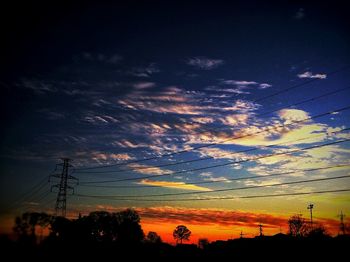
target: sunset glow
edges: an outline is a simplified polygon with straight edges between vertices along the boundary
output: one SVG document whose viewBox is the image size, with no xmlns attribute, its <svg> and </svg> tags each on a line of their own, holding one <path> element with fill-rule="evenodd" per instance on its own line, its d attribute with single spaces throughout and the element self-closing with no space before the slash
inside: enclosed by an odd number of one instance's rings
<svg viewBox="0 0 350 262">
<path fill-rule="evenodd" d="M 257 1 L 221 1 L 212 3 L 189 1 L 116 1 L 112 3 L 59 4 L 51 6 L 35 4 L 9 8 L 10 17 L 1 24 L 12 24 L 4 33 L 5 46 L 2 57 L 2 75 L 0 80 L 2 113 L 1 162 L 0 232 L 13 236 L 14 218 L 28 211 L 64 215 L 73 220 L 95 211 L 117 212 L 131 208 L 139 213 L 143 233 L 156 232 L 166 242 L 175 245 L 173 231 L 179 225 L 185 225 L 193 232 L 188 242 L 198 244 L 198 239 L 206 238 L 210 241 L 256 237 L 263 231 L 265 236 L 289 233 L 288 220 L 294 215 L 301 215 L 310 228 L 324 228 L 328 235 L 336 236 L 342 232 L 340 214 L 345 214 L 346 231 L 350 229 L 350 42 L 348 9 L 334 3 L 279 1 L 268 3 Z"/>
</svg>

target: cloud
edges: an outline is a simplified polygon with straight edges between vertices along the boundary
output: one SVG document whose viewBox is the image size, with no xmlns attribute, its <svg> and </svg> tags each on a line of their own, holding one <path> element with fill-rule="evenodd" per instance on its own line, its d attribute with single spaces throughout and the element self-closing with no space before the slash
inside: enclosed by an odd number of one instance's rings
<svg viewBox="0 0 350 262">
<path fill-rule="evenodd" d="M 83 118 L 83 120 L 91 124 L 96 125 L 103 125 L 112 123 L 116 123 L 120 122 L 119 120 L 114 117 L 107 115 L 88 115 Z"/>
<path fill-rule="evenodd" d="M 287 222 L 287 217 L 267 214 L 239 211 L 233 211 L 222 209 L 181 208 L 177 207 L 150 207 L 148 208 L 136 208 L 137 211 L 143 219 L 151 219 L 158 223 L 183 223 L 188 224 L 209 225 L 234 226 L 257 227 L 258 223 L 263 223 L 267 227 L 276 227 L 285 226 Z"/>
<path fill-rule="evenodd" d="M 84 52 L 81 56 L 84 60 L 89 61 L 100 62 L 112 64 L 118 64 L 123 58 L 121 55 L 117 54 L 108 55 L 100 53 L 96 54 L 88 53 L 89 52 Z"/>
<path fill-rule="evenodd" d="M 257 82 L 253 81 L 237 80 L 223 80 L 222 83 L 229 85 L 244 86 L 255 85 L 259 84 Z"/>
<path fill-rule="evenodd" d="M 221 84 L 230 85 L 230 86 L 234 86 L 237 88 L 221 89 L 212 89 L 210 90 L 239 94 L 250 94 L 250 92 L 246 91 L 246 89 L 254 87 L 256 87 L 259 89 L 265 89 L 270 87 L 273 86 L 267 83 L 259 83 L 255 81 L 239 80 L 221 80 Z"/>
<path fill-rule="evenodd" d="M 285 120 L 289 122 L 301 121 L 306 119 L 310 117 L 308 113 L 306 111 L 295 109 L 283 109 L 278 111 L 278 116 L 283 120 Z"/>
<path fill-rule="evenodd" d="M 244 185 L 248 187 L 253 186 L 267 186 L 269 185 L 281 183 L 281 179 L 270 179 L 262 181 L 251 180 L 247 180 L 241 181 Z"/>
<path fill-rule="evenodd" d="M 127 165 L 130 169 L 138 173 L 144 174 L 155 175 L 160 175 L 166 173 L 171 173 L 172 171 L 170 170 L 162 169 L 158 167 L 154 167 L 150 165 L 145 165 L 136 163 L 132 163 Z"/>
<path fill-rule="evenodd" d="M 133 87 L 137 89 L 145 89 L 150 88 L 155 86 L 155 83 L 153 82 L 140 82 L 133 85 Z"/>
<path fill-rule="evenodd" d="M 133 92 L 129 94 L 124 98 L 117 101 L 120 105 L 126 108 L 133 110 L 145 110 L 160 113 L 185 114 L 183 115 L 198 115 L 202 113 L 203 108 L 195 103 L 195 100 L 193 100 L 192 94 L 188 94 L 183 90 L 175 86 L 165 87 L 162 91 L 154 92 L 151 97 L 145 90 L 138 90 Z"/>
<path fill-rule="evenodd" d="M 123 148 L 140 148 L 147 147 L 150 145 L 143 143 L 135 143 L 131 141 L 125 139 L 121 139 L 123 140 L 113 142 L 113 143 L 111 144 L 116 145 Z"/>
<path fill-rule="evenodd" d="M 219 59 L 211 59 L 203 57 L 196 57 L 188 59 L 187 64 L 204 70 L 210 70 L 214 69 L 223 64 L 224 64 L 224 61 Z"/>
<path fill-rule="evenodd" d="M 213 147 L 205 147 L 200 149 L 199 148 L 199 152 L 202 157 L 211 157 L 215 159 L 230 159 L 236 161 L 238 161 L 249 158 L 251 157 L 243 153 L 240 153 L 236 152 Z"/>
<path fill-rule="evenodd" d="M 326 74 L 322 74 L 316 73 L 318 74 L 314 74 L 311 72 L 307 71 L 303 73 L 296 75 L 300 78 L 308 78 L 315 79 L 313 78 L 320 79 L 326 79 L 327 75 Z"/>
<path fill-rule="evenodd" d="M 30 89 L 36 93 L 38 94 L 53 93 L 58 91 L 58 90 L 53 84 L 43 80 L 35 80 L 23 79 L 20 84 L 17 84 L 17 86 L 21 86 L 25 88 Z"/>
<path fill-rule="evenodd" d="M 299 8 L 295 14 L 294 17 L 295 19 L 300 20 L 304 18 L 305 16 L 305 12 L 304 8 Z"/>
<path fill-rule="evenodd" d="M 142 180 L 137 184 L 146 185 L 157 186 L 162 187 L 171 188 L 188 190 L 203 191 L 212 191 L 211 189 L 195 185 L 189 184 L 187 184 L 183 182 L 177 182 L 161 181 L 157 181 L 145 179 L 143 180 Z"/>
<path fill-rule="evenodd" d="M 147 78 L 156 73 L 157 73 L 161 72 L 156 63 L 151 63 L 145 66 L 141 66 L 132 68 L 131 70 L 126 72 L 126 74 L 131 75 L 138 77 L 143 77 Z"/>
<path fill-rule="evenodd" d="M 249 114 L 236 114 L 234 115 L 230 115 L 219 119 L 221 120 L 223 124 L 230 126 L 244 125 L 248 123 L 247 122 L 249 118 Z"/>
<path fill-rule="evenodd" d="M 265 83 L 261 83 L 263 84 L 259 84 L 259 89 L 266 89 L 270 87 L 272 87 L 272 85 Z"/>
<path fill-rule="evenodd" d="M 345 154 L 348 156 L 343 158 L 348 158 L 350 154 L 350 149 L 341 148 L 339 145 L 331 145 L 333 146 L 329 146 L 320 148 L 316 148 L 310 149 L 305 151 L 305 153 L 313 158 L 318 159 L 333 159 L 338 158 L 342 155 Z"/>
<path fill-rule="evenodd" d="M 191 120 L 198 123 L 203 124 L 213 123 L 214 121 L 215 120 L 211 117 L 192 117 Z"/>
<path fill-rule="evenodd" d="M 46 118 L 50 120 L 54 120 L 65 119 L 66 117 L 66 115 L 64 113 L 60 112 L 53 111 L 48 108 L 46 108 L 38 110 L 38 112 L 42 113 Z"/>
<path fill-rule="evenodd" d="M 287 146 L 308 143 L 308 144 L 322 141 L 328 136 L 325 132 L 327 128 L 326 124 L 314 123 L 311 120 L 303 122 L 299 124 L 293 124 L 293 122 L 300 121 L 309 118 L 309 114 L 306 111 L 294 109 L 283 109 L 277 112 L 279 119 L 261 126 L 251 126 L 246 128 L 242 128 L 238 133 L 237 131 L 235 135 L 242 138 L 236 139 L 232 142 L 239 145 L 252 146 L 265 146 L 271 144 L 283 144 Z M 308 137 L 308 139 L 300 140 L 300 139 Z M 280 122 L 281 119 L 284 122 Z M 255 136 L 254 133 L 258 133 Z"/>
<path fill-rule="evenodd" d="M 214 173 L 208 172 L 204 172 L 198 175 L 203 178 L 204 181 L 208 181 L 217 182 L 217 181 L 230 183 L 233 182 L 227 179 L 227 178 L 222 176 L 218 177 L 216 177 L 212 174 Z"/>
<path fill-rule="evenodd" d="M 101 161 L 101 160 L 105 161 L 114 160 L 131 160 L 135 158 L 126 153 L 121 153 L 117 154 L 113 153 L 109 153 L 93 152 L 92 154 L 91 152 L 92 159 L 97 161 Z"/>
</svg>

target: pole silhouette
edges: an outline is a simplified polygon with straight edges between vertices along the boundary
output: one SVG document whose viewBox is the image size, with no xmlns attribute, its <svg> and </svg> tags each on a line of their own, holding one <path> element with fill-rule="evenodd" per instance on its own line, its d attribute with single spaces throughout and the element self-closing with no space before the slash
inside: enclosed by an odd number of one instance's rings
<svg viewBox="0 0 350 262">
<path fill-rule="evenodd" d="M 73 194 L 74 192 L 74 188 L 68 184 L 69 179 L 70 180 L 74 180 L 78 181 L 78 179 L 70 175 L 69 174 L 69 168 L 73 166 L 68 162 L 72 161 L 68 158 L 62 158 L 63 161 L 64 162 L 58 165 L 62 165 L 62 173 L 60 174 L 56 174 L 49 177 L 55 177 L 60 179 L 60 183 L 53 185 L 51 188 L 51 192 L 53 188 L 58 188 L 58 190 L 55 207 L 55 212 L 56 216 L 61 216 L 65 217 L 66 215 L 66 206 L 67 190 L 72 190 Z"/>
</svg>

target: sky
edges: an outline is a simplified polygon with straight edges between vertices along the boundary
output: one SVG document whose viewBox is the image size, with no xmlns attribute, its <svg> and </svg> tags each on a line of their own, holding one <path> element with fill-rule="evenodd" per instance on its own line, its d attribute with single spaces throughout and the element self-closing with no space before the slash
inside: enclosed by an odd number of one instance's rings
<svg viewBox="0 0 350 262">
<path fill-rule="evenodd" d="M 139 211 L 144 231 L 157 231 L 168 243 L 174 243 L 171 232 L 179 224 L 186 224 L 192 232 L 192 243 L 205 236 L 209 240 L 237 238 L 241 231 L 249 238 L 258 234 L 258 224 L 262 222 L 266 236 L 287 231 L 287 218 L 299 213 L 309 220 L 308 204 L 313 203 L 314 221 L 324 224 L 330 234 L 338 234 L 340 212 L 350 215 L 350 195 L 349 191 L 350 119 L 350 66 L 349 62 L 350 46 L 348 7 L 340 1 L 204 1 L 118 1 L 114 3 L 89 1 L 70 3 L 17 3 L 3 7 L 0 87 L 2 122 L 0 148 L 0 208 L 1 232 L 10 232 L 14 216 L 26 211 L 54 212 L 57 189 L 50 190 L 58 181 L 47 176 L 62 173 L 61 158 L 71 158 L 70 174 L 80 180 L 67 197 L 67 213 L 70 218 L 96 210 L 115 211 L 130 207 Z M 299 194 L 323 191 L 317 194 Z"/>
</svg>

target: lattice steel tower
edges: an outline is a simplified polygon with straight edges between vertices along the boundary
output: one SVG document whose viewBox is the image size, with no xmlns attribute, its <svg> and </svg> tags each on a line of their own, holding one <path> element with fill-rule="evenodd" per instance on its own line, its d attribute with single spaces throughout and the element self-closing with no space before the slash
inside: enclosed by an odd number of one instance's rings
<svg viewBox="0 0 350 262">
<path fill-rule="evenodd" d="M 58 192 L 55 206 L 55 210 L 56 216 L 61 216 L 65 217 L 66 215 L 66 204 L 67 190 L 72 190 L 74 194 L 74 189 L 73 187 L 69 185 L 69 180 L 76 180 L 77 184 L 78 183 L 78 179 L 74 177 L 69 174 L 69 168 L 73 166 L 68 162 L 72 161 L 68 158 L 62 158 L 63 162 L 64 163 L 57 164 L 62 166 L 62 173 L 60 174 L 56 174 L 49 176 L 51 177 L 55 177 L 60 179 L 60 183 L 53 185 L 51 188 L 51 192 L 53 188 L 58 188 Z"/>
</svg>

